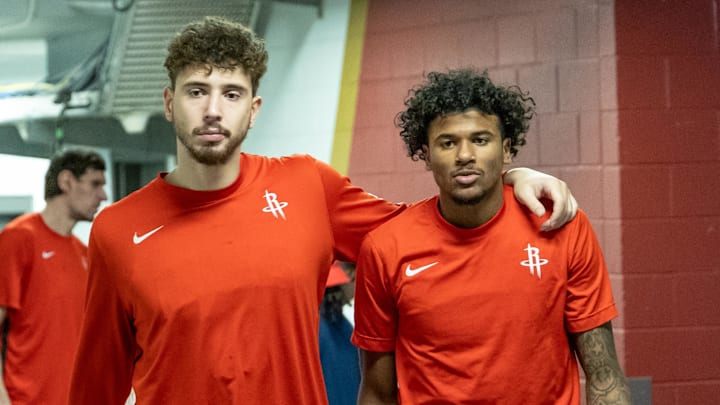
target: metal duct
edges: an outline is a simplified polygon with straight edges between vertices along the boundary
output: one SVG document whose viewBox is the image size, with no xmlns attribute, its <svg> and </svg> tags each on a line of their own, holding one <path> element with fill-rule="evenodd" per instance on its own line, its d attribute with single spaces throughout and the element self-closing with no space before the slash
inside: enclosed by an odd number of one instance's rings
<svg viewBox="0 0 720 405">
<path fill-rule="evenodd" d="M 105 65 L 105 82 L 100 97 L 99 109 L 102 113 L 120 117 L 128 115 L 149 115 L 163 111 L 162 90 L 169 83 L 163 66 L 168 41 L 185 23 L 210 15 L 221 16 L 254 27 L 253 17 L 258 1 L 254 0 L 135 0 L 130 9 L 116 16 Z"/>
</svg>

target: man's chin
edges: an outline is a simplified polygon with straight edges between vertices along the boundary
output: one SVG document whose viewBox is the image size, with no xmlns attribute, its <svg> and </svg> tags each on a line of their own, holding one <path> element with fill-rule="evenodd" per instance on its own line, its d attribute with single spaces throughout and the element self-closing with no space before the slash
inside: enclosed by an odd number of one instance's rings
<svg viewBox="0 0 720 405">
<path fill-rule="evenodd" d="M 464 190 L 468 192 L 455 193 L 451 194 L 451 198 L 454 203 L 460 205 L 475 205 L 479 204 L 484 201 L 485 194 L 480 192 L 470 192 L 470 190 Z"/>
<path fill-rule="evenodd" d="M 226 163 L 233 155 L 239 146 L 239 144 L 231 148 L 226 145 L 219 145 L 215 147 L 209 147 L 195 148 L 190 151 L 194 159 L 199 163 L 207 165 L 220 165 Z"/>
<path fill-rule="evenodd" d="M 199 163 L 210 166 L 219 165 L 225 164 L 230 158 L 231 154 L 210 154 L 207 153 L 203 154 L 193 154 L 194 159 Z"/>
<path fill-rule="evenodd" d="M 237 153 L 245 136 L 237 138 L 236 137 L 226 138 L 222 142 L 212 143 L 208 143 L 202 146 L 189 147 L 188 149 L 193 158 L 199 163 L 212 166 L 225 164 Z"/>
<path fill-rule="evenodd" d="M 458 205 L 468 206 L 481 204 L 480 203 L 483 201 L 483 197 L 464 198 L 453 196 L 453 202 L 454 202 Z"/>
<path fill-rule="evenodd" d="M 93 215 L 77 215 L 73 218 L 78 222 L 83 221 L 91 222 L 94 220 L 95 214 L 91 214 Z"/>
</svg>

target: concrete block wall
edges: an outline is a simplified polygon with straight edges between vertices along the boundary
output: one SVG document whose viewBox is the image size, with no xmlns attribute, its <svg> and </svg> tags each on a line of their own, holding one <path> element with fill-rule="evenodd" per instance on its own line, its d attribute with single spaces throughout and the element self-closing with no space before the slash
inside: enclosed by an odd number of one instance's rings
<svg viewBox="0 0 720 405">
<path fill-rule="evenodd" d="M 623 251 L 622 264 L 625 292 L 625 336 L 627 369 L 635 375 L 652 375 L 654 404 L 667 405 L 720 403 L 720 268 L 720 259 L 716 252 L 720 242 L 720 87 L 719 2 L 715 0 L 697 0 L 686 2 L 658 2 L 625 0 L 615 4 L 618 137 L 618 159 L 621 169 L 620 177 Z"/>
<path fill-rule="evenodd" d="M 409 160 L 393 121 L 411 87 L 421 82 L 425 72 L 472 65 L 488 70 L 493 81 L 517 85 L 529 91 L 539 105 L 526 145 L 520 149 L 515 165 L 531 166 L 566 179 L 592 221 L 608 263 L 620 317 L 614 321 L 618 353 L 628 376 L 651 376 L 653 404 L 717 404 L 720 397 L 720 329 L 720 260 L 714 252 L 720 241 L 720 166 L 718 0 L 683 2 L 588 0 L 442 0 L 368 0 L 367 20 L 349 170 L 353 182 L 391 201 L 413 201 L 436 194 L 436 185 L 422 163 Z"/>
</svg>

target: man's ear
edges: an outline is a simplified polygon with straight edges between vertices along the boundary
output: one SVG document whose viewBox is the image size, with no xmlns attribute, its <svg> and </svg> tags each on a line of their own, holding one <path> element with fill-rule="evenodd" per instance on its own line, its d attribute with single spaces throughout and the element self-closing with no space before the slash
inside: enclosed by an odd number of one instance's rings
<svg viewBox="0 0 720 405">
<path fill-rule="evenodd" d="M 58 175 L 57 179 L 58 187 L 63 193 L 67 193 L 70 189 L 72 181 L 75 178 L 71 171 L 66 169 L 61 171 Z"/>
<path fill-rule="evenodd" d="M 511 164 L 512 162 L 512 155 L 510 150 L 511 148 L 511 141 L 509 138 L 505 138 L 504 140 L 503 138 L 503 163 L 506 164 Z"/>
<path fill-rule="evenodd" d="M 429 149 L 427 145 L 422 145 L 422 150 L 423 152 L 426 169 L 430 170 L 430 158 Z"/>
<path fill-rule="evenodd" d="M 258 113 L 259 115 L 260 108 L 262 104 L 262 98 L 259 96 L 255 96 L 252 101 L 251 108 L 251 114 L 250 119 L 249 128 L 253 128 L 255 120 L 256 120 Z"/>
<path fill-rule="evenodd" d="M 172 112 L 172 102 L 174 95 L 174 90 L 169 87 L 165 87 L 163 92 L 164 104 L 164 115 L 167 121 L 172 122 L 173 113 Z"/>
</svg>

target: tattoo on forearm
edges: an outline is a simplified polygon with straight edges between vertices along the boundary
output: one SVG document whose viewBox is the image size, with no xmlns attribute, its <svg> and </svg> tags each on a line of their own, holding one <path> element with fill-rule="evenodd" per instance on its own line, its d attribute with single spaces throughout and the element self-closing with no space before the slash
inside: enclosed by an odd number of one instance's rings
<svg viewBox="0 0 720 405">
<path fill-rule="evenodd" d="M 631 404 L 631 396 L 628 383 L 619 365 L 616 355 L 611 325 L 608 323 L 595 329 L 575 335 L 575 344 L 579 359 L 586 375 L 587 404 Z"/>
</svg>

